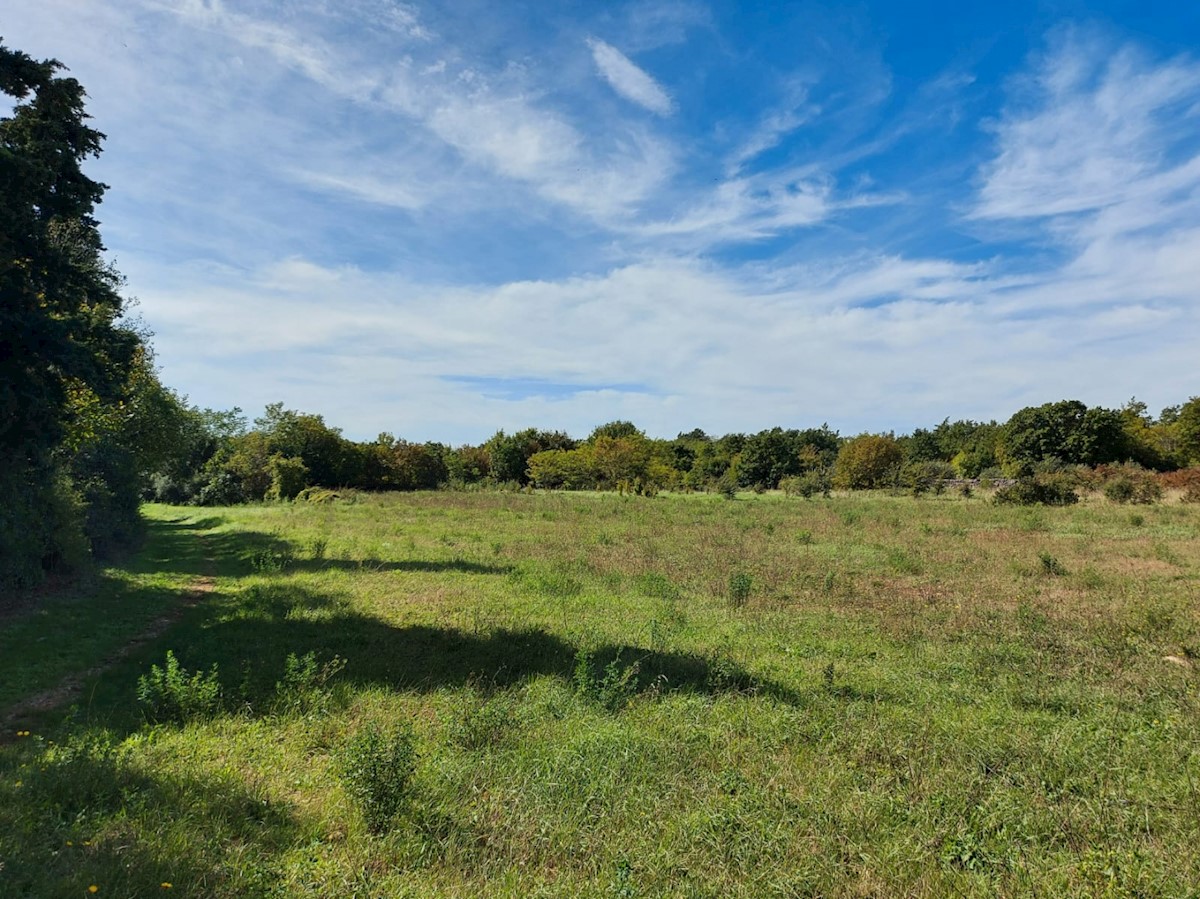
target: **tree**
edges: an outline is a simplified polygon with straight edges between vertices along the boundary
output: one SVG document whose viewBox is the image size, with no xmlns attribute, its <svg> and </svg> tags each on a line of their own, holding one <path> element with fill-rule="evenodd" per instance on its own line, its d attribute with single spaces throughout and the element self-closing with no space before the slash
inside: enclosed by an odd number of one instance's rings
<svg viewBox="0 0 1200 899">
<path fill-rule="evenodd" d="M 864 434 L 847 442 L 841 447 L 834 466 L 833 482 L 836 487 L 848 489 L 872 489 L 892 483 L 896 480 L 903 460 L 903 452 L 899 443 L 892 436 Z"/>
<path fill-rule="evenodd" d="M 1200 397 L 1193 397 L 1180 407 L 1174 425 L 1179 443 L 1179 450 L 1184 459 L 1193 463 L 1200 462 Z"/>
<path fill-rule="evenodd" d="M 84 159 L 98 155 L 103 135 L 85 124 L 84 91 L 76 80 L 56 75 L 64 66 L 53 60 L 38 62 L 25 54 L 0 46 L 0 90 L 19 101 L 12 116 L 0 119 L 0 290 L 5 302 L 0 307 L 0 447 L 34 460 L 61 441 L 70 422 L 70 391 L 80 383 L 104 401 L 116 400 L 128 377 L 140 339 L 118 323 L 124 307 L 118 290 L 122 282 L 118 273 L 101 258 L 103 250 L 93 212 L 106 187 L 81 173 Z"/>
<path fill-rule="evenodd" d="M 588 438 L 587 442 L 592 443 L 596 442 L 598 438 L 605 437 L 614 439 L 633 438 L 644 438 L 645 434 L 630 421 L 616 420 L 596 427 Z"/>
<path fill-rule="evenodd" d="M 82 564 L 90 548 L 83 537 L 97 503 L 107 503 L 127 518 L 136 517 L 136 461 L 119 441 L 120 428 L 89 434 L 89 417 L 105 423 L 129 396 L 142 342 L 138 334 L 123 325 L 122 277 L 105 260 L 94 212 L 106 187 L 82 174 L 82 162 L 98 155 L 104 135 L 87 125 L 84 90 L 75 79 L 59 76 L 64 66 L 53 60 L 40 61 L 0 45 L 0 91 L 14 102 L 12 115 L 0 119 L 0 354 L 0 584 L 31 585 L 48 569 Z M 100 530 L 91 527 L 92 548 L 99 548 Z"/>
<path fill-rule="evenodd" d="M 1002 463 L 1013 473 L 1026 473 L 1036 463 L 1054 458 L 1070 464 L 1096 465 L 1127 459 L 1129 450 L 1122 413 L 1097 407 L 1089 408 L 1079 400 L 1065 400 L 1021 409 L 1011 417 L 1002 430 L 997 450 Z"/>
</svg>

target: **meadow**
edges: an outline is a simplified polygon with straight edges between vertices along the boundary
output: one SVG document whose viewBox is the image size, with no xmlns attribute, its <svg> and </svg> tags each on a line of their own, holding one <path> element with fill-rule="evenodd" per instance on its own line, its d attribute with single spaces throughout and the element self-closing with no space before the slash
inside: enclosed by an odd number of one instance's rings
<svg viewBox="0 0 1200 899">
<path fill-rule="evenodd" d="M 1132 508 L 1094 497 L 1067 508 L 995 506 L 985 495 L 906 497 L 867 492 L 807 500 L 767 494 L 624 497 L 611 494 L 424 492 L 208 509 L 147 505 L 148 543 L 124 564 L 0 617 L 0 896 L 152 896 L 597 897 L 1200 896 L 1200 506 L 1174 501 Z M 184 671 L 167 672 L 168 649 Z"/>
</svg>

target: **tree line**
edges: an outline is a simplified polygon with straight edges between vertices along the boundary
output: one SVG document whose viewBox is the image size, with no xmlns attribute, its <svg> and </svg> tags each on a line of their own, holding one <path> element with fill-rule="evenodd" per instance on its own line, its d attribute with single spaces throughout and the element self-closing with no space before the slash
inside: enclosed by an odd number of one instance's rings
<svg viewBox="0 0 1200 899">
<path fill-rule="evenodd" d="M 843 437 L 826 425 L 804 429 L 773 428 L 750 434 L 733 433 L 715 437 L 696 429 L 669 439 L 652 439 L 628 420 L 605 423 L 581 440 L 559 431 L 531 428 L 511 433 L 500 431 L 481 444 L 453 447 L 436 442 L 412 443 L 386 433 L 367 443 L 347 439 L 319 415 L 285 409 L 282 403 L 271 404 L 251 428 L 239 409 L 221 413 L 179 405 L 185 443 L 170 465 L 155 473 L 146 485 L 145 497 L 163 502 L 220 505 L 268 499 L 288 500 L 319 489 L 407 490 L 482 486 L 574 490 L 611 490 L 646 495 L 663 491 L 781 490 L 809 496 L 835 489 L 907 488 L 917 492 L 950 479 L 1017 479 L 1071 467 L 1122 466 L 1145 471 L 1169 471 L 1200 463 L 1200 397 L 1153 415 L 1136 399 L 1115 410 L 1068 400 L 1023 408 L 1005 422 L 949 421 L 904 435 L 889 433 Z"/>
<path fill-rule="evenodd" d="M 919 492 L 950 477 L 1029 477 L 1065 466 L 1125 465 L 1163 472 L 1200 463 L 1200 397 L 1151 415 L 1137 400 L 1110 410 L 1069 400 L 1022 409 L 1005 422 L 948 421 L 904 435 L 870 433 L 846 438 L 826 426 L 713 436 L 697 430 L 655 440 L 628 421 L 604 423 L 584 439 L 538 428 L 496 433 L 482 444 L 453 447 L 434 442 L 410 442 L 386 433 L 369 442 L 349 440 L 319 415 L 271 405 L 252 424 L 240 410 L 197 409 L 158 380 L 148 335 L 130 318 L 121 275 L 105 258 L 95 213 L 107 187 L 83 174 L 83 162 L 99 154 L 104 135 L 89 125 L 83 88 L 54 60 L 39 61 L 0 43 L 0 90 L 13 105 L 0 123 L 0 588 L 29 587 L 55 572 L 78 570 L 135 544 L 141 533 L 138 505 L 145 499 L 209 506 L 286 499 L 347 488 L 393 490 L 488 486 L 654 493 L 663 490 L 782 490 L 808 496 L 838 488 L 906 487 Z"/>
</svg>

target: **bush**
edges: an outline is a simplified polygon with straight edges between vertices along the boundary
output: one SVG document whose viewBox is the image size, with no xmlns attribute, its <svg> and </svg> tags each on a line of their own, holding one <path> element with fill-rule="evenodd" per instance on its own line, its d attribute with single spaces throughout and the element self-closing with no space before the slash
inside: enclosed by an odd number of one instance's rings
<svg viewBox="0 0 1200 899">
<path fill-rule="evenodd" d="M 1079 496 L 1067 480 L 1051 475 L 1021 478 L 1011 485 L 996 490 L 994 500 L 997 504 L 1028 505 L 1045 505 L 1064 506 L 1078 503 Z"/>
<path fill-rule="evenodd" d="M 199 506 L 231 506 L 247 502 L 250 498 L 245 491 L 242 479 L 230 470 L 214 469 L 201 481 L 195 500 Z"/>
<path fill-rule="evenodd" d="M 1181 501 L 1189 503 L 1200 503 L 1200 466 L 1159 474 L 1157 477 L 1160 485 L 1167 489 L 1177 489 L 1182 491 Z"/>
<path fill-rule="evenodd" d="M 1162 499 L 1163 489 L 1152 476 L 1147 473 L 1147 477 L 1134 478 L 1128 475 L 1121 475 L 1109 481 L 1104 488 L 1104 494 L 1110 501 L 1122 504 L 1130 503 L 1135 504 L 1150 504 Z"/>
<path fill-rule="evenodd" d="M 407 803 L 417 757 L 413 733 L 409 725 L 400 725 L 386 731 L 373 723 L 358 731 L 341 749 L 338 760 L 338 770 L 348 794 L 359 808 L 367 826 L 373 833 L 383 832 Z"/>
<path fill-rule="evenodd" d="M 901 472 L 901 482 L 908 488 L 915 497 L 931 491 L 940 495 L 945 489 L 944 481 L 955 478 L 955 472 L 952 466 L 947 463 L 936 461 L 923 461 L 906 464 Z"/>
<path fill-rule="evenodd" d="M 185 721 L 215 715 L 221 707 L 222 691 L 215 662 L 207 674 L 201 671 L 190 672 L 179 663 L 172 650 L 167 650 L 165 666 L 152 665 L 149 673 L 138 678 L 137 699 L 150 721 Z"/>
<path fill-rule="evenodd" d="M 0 590 L 8 588 L 26 589 L 36 586 L 50 573 L 79 571 L 90 563 L 90 549 L 83 530 L 85 511 L 83 499 L 73 487 L 66 476 L 53 470 L 39 470 L 21 463 L 0 467 L 0 568 Z"/>
<path fill-rule="evenodd" d="M 1044 551 L 1039 553 L 1039 560 L 1042 572 L 1047 575 L 1054 576 L 1065 576 L 1068 572 L 1064 565 L 1055 557 L 1047 552 Z"/>
<path fill-rule="evenodd" d="M 784 477 L 780 482 L 779 487 L 787 496 L 798 496 L 808 499 L 819 494 L 826 497 L 830 496 L 831 484 L 828 472 L 819 470 L 813 470 L 799 475 Z"/>
<path fill-rule="evenodd" d="M 308 467 L 300 458 L 275 455 L 269 461 L 271 483 L 266 498 L 270 500 L 294 500 L 308 484 Z"/>
</svg>

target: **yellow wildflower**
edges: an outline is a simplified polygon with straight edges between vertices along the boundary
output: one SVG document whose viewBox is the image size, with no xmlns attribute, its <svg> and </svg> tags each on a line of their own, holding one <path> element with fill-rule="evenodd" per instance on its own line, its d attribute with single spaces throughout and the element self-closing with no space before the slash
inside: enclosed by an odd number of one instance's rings
<svg viewBox="0 0 1200 899">
<path fill-rule="evenodd" d="M 159 885 L 164 889 L 171 889 L 173 885 L 169 882 L 163 882 Z"/>
<path fill-rule="evenodd" d="M 94 894 L 99 891 L 99 887 L 94 884 L 88 886 L 88 892 Z"/>
</svg>

